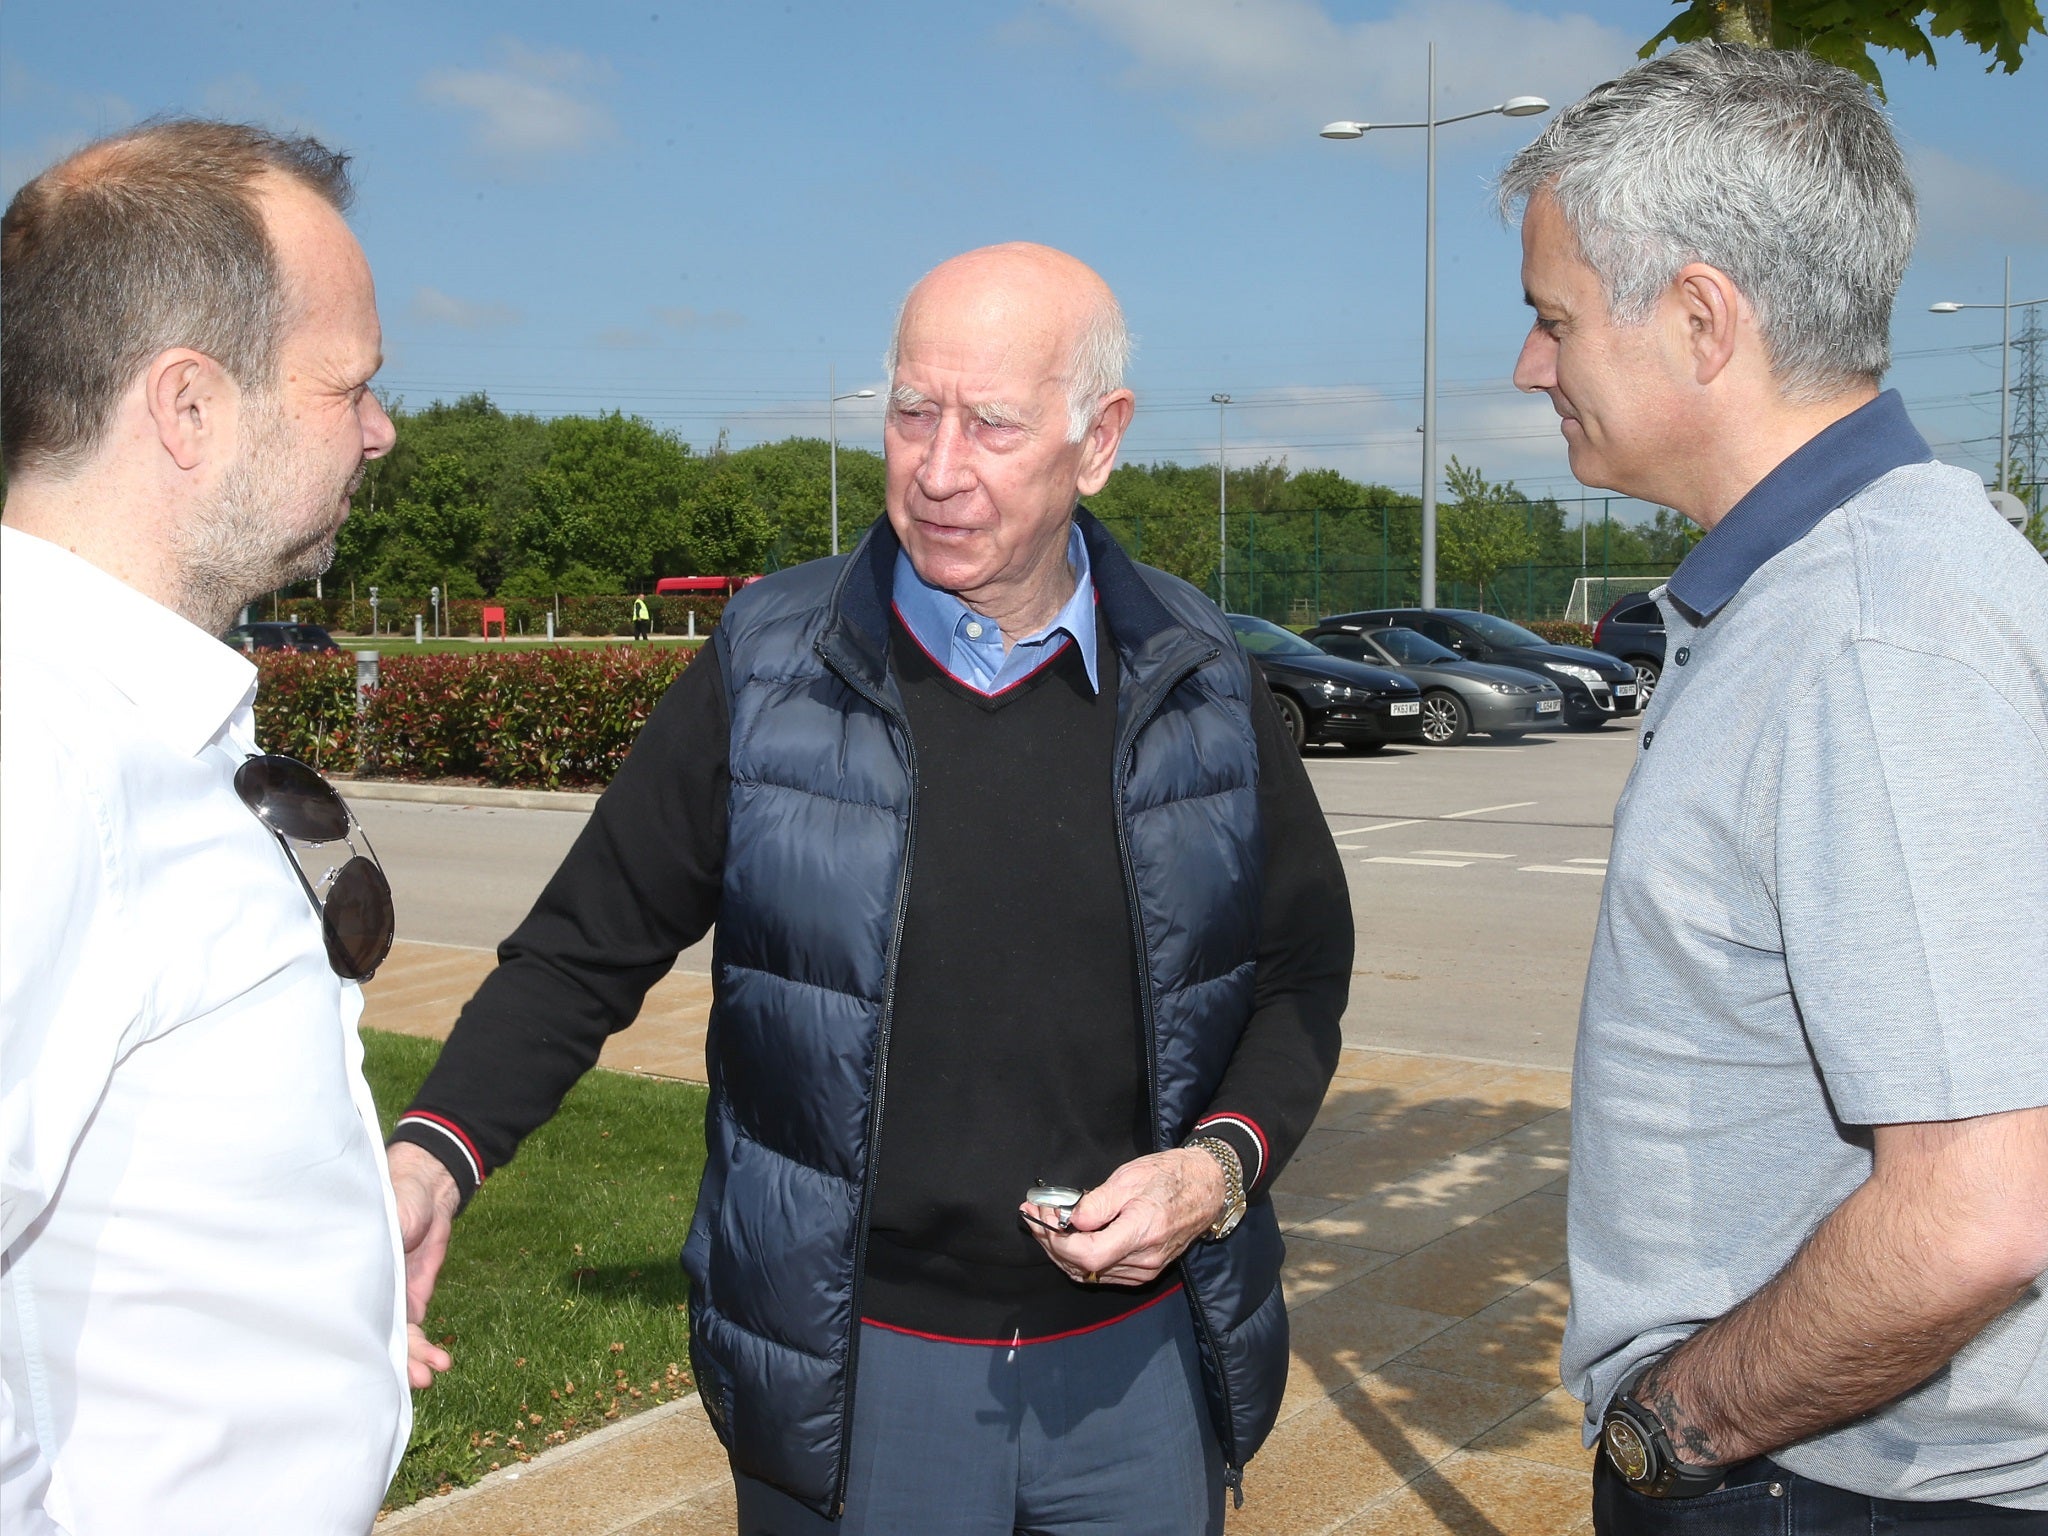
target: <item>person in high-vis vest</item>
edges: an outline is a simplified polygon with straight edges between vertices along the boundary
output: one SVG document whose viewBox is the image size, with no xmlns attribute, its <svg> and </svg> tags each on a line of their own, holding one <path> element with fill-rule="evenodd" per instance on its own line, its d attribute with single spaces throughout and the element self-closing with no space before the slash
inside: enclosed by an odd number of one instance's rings
<svg viewBox="0 0 2048 1536">
<path fill-rule="evenodd" d="M 633 602 L 632 611 L 635 641 L 649 641 L 651 634 L 651 614 L 644 596 L 636 595 Z"/>
</svg>

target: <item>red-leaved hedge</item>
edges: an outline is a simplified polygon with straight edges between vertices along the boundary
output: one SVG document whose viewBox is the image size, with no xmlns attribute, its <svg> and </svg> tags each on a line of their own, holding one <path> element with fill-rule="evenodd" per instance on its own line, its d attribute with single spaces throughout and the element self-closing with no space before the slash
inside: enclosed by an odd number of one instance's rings
<svg viewBox="0 0 2048 1536">
<path fill-rule="evenodd" d="M 258 739 L 265 749 L 300 757 L 325 771 L 402 778 L 472 777 L 496 785 L 538 788 L 605 785 L 613 777 L 655 703 L 695 654 L 683 648 L 641 649 L 609 647 L 589 650 L 527 650 L 478 655 L 384 655 L 378 683 L 357 712 L 353 656 L 262 652 L 255 657 L 261 676 L 256 707 Z"/>
<path fill-rule="evenodd" d="M 1593 628 L 1579 622 L 1567 620 L 1534 620 L 1523 625 L 1550 643 L 1592 648 L 1594 639 Z"/>
</svg>

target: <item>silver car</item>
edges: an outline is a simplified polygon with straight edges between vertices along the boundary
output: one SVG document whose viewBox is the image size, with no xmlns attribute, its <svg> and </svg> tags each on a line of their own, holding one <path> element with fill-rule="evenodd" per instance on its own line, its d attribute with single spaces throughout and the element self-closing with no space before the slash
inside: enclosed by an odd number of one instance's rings
<svg viewBox="0 0 2048 1536">
<path fill-rule="evenodd" d="M 1531 671 L 1470 661 L 1412 629 L 1389 627 L 1361 632 L 1314 634 L 1309 637 L 1323 650 L 1338 657 L 1397 669 L 1422 687 L 1422 740 L 1433 745 L 1453 745 L 1474 731 L 1500 740 L 1513 738 L 1532 728 L 1558 725 L 1562 715 L 1562 692 L 1555 683 Z"/>
</svg>

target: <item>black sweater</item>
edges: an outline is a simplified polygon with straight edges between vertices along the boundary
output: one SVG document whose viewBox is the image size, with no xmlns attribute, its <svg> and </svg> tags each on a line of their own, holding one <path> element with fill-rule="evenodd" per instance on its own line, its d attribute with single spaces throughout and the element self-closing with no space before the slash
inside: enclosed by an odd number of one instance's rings
<svg viewBox="0 0 2048 1536">
<path fill-rule="evenodd" d="M 1159 1289 L 1075 1287 L 1035 1249 L 1014 1208 L 1035 1178 L 1087 1186 L 1151 1146 L 1137 1011 L 1137 969 L 1109 796 L 1116 677 L 1113 645 L 1100 643 L 1101 697 L 1092 695 L 1074 647 L 995 701 L 952 683 L 897 627 L 894 660 L 920 753 L 919 839 L 902 947 L 863 1311 L 874 1320 L 951 1337 L 1031 1337 L 1105 1320 Z M 469 1197 L 478 1183 L 455 1139 L 465 1141 L 485 1171 L 503 1164 L 596 1058 L 606 1035 L 631 1023 L 647 990 L 717 918 L 728 803 L 726 692 L 715 650 L 707 646 L 660 702 L 592 819 L 460 1018 L 432 1072 L 393 1135 L 436 1154 Z M 1310 784 L 1275 710 L 1257 709 L 1266 885 L 1253 1015 L 1200 1128 L 1237 1146 L 1253 1199 L 1261 1198 L 1309 1128 L 1335 1066 L 1353 951 L 1348 888 Z"/>
</svg>

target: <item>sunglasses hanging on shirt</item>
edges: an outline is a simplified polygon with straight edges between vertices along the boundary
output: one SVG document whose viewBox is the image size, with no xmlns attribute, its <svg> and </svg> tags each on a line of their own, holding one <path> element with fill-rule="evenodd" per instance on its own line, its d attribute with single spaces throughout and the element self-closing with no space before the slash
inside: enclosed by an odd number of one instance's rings
<svg viewBox="0 0 2048 1536">
<path fill-rule="evenodd" d="M 388 952 L 395 936 L 395 913 L 389 884 L 363 830 L 338 792 L 311 767 L 287 755 L 251 755 L 238 767 L 233 784 L 244 804 L 278 837 L 281 847 L 320 919 L 330 966 L 344 980 L 369 981 Z M 353 856 L 330 870 L 317 883 L 310 881 L 290 848 L 291 841 L 317 847 L 343 842 Z M 354 839 L 361 832 L 367 853 L 356 853 Z"/>
</svg>

